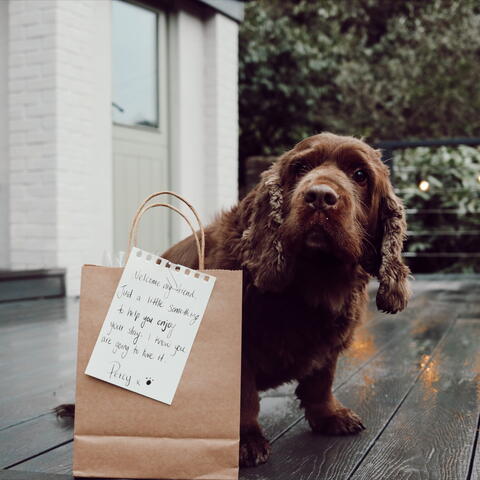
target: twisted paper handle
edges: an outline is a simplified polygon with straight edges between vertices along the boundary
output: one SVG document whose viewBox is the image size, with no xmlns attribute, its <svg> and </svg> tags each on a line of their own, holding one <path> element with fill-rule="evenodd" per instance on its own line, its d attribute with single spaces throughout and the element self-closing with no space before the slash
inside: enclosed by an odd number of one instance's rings
<svg viewBox="0 0 480 480">
<path fill-rule="evenodd" d="M 159 207 L 166 207 L 178 213 L 187 223 L 192 231 L 196 243 L 199 261 L 199 270 L 205 270 L 205 238 L 204 227 L 196 210 L 185 198 L 173 192 L 167 191 L 160 191 L 152 194 L 144 200 L 137 210 L 133 218 L 129 234 L 128 248 L 127 251 L 129 257 L 132 247 L 136 247 L 137 241 L 137 233 L 139 222 L 145 212 L 152 208 Z M 154 198 L 162 195 L 172 195 L 180 200 L 191 210 L 197 221 L 200 233 L 200 241 L 198 237 L 198 234 L 189 219 L 177 208 L 167 203 L 155 203 L 147 206 L 147 203 Z"/>
</svg>

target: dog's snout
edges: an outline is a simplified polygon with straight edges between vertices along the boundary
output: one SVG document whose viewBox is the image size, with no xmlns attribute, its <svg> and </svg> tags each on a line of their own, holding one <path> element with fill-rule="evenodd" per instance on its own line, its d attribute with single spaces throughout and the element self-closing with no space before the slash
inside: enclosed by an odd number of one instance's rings
<svg viewBox="0 0 480 480">
<path fill-rule="evenodd" d="M 305 202 L 316 208 L 325 209 L 331 208 L 337 203 L 338 199 L 338 194 L 329 186 L 325 184 L 321 184 L 319 185 L 315 185 L 311 187 L 305 192 L 304 197 Z"/>
</svg>

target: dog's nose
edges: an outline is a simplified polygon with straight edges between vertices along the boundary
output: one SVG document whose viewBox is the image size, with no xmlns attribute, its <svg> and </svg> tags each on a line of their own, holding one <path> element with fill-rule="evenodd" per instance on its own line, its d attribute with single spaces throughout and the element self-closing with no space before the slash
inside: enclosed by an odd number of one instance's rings
<svg viewBox="0 0 480 480">
<path fill-rule="evenodd" d="M 309 188 L 309 189 L 304 195 L 305 202 L 316 208 L 324 209 L 328 209 L 332 207 L 337 203 L 338 199 L 338 194 L 329 186 L 325 184 L 321 184 L 319 185 L 315 185 Z"/>
</svg>

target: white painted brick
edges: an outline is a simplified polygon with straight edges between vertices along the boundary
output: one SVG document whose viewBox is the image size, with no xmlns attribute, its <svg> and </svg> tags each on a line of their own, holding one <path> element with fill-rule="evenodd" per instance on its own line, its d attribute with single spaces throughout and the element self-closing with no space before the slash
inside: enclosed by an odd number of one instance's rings
<svg viewBox="0 0 480 480">
<path fill-rule="evenodd" d="M 95 204 L 102 206 L 111 201 L 111 177 L 105 177 L 105 187 L 92 176 L 96 160 L 104 173 L 109 171 L 111 131 L 109 98 L 111 93 L 107 88 L 104 95 L 98 96 L 98 87 L 108 76 L 108 62 L 98 57 L 98 49 L 109 42 L 110 1 L 68 0 L 10 0 L 9 73 L 9 143 L 11 199 L 16 201 L 11 205 L 10 250 L 11 264 L 15 267 L 63 266 L 67 268 L 68 293 L 78 293 L 80 263 L 88 258 L 92 251 L 105 250 L 111 235 L 102 224 L 111 224 L 110 210 L 103 207 L 101 219 Z M 194 147 L 180 145 L 183 172 L 191 171 L 193 156 L 202 160 L 192 178 L 199 187 L 192 197 L 209 214 L 230 203 L 236 195 L 236 145 L 237 137 L 236 72 L 237 24 L 219 15 L 207 27 L 204 16 L 187 13 L 180 28 L 180 41 L 187 35 L 198 35 L 200 42 L 194 45 L 197 65 L 203 65 L 204 71 L 196 71 L 196 78 L 179 78 L 185 88 L 188 84 L 195 90 L 181 89 L 183 106 L 196 105 L 194 122 L 185 123 L 181 130 L 184 137 L 188 137 L 188 125 L 198 126 L 199 133 Z M 181 59 L 183 70 L 191 61 L 191 52 L 185 52 Z M 97 22 L 100 9 L 105 20 L 104 25 Z M 96 122 L 99 111 L 107 121 L 103 123 Z M 98 124 L 105 129 L 105 136 L 96 130 Z M 108 153 L 100 158 L 98 152 Z M 205 166 L 211 175 L 205 175 Z M 90 187 L 97 184 L 95 192 Z M 98 225 L 93 231 L 91 225 Z"/>
<path fill-rule="evenodd" d="M 26 105 L 25 112 L 27 118 L 42 118 L 46 115 L 45 114 L 49 115 L 54 112 L 53 104 L 51 109 L 47 109 L 45 103 L 41 103 L 37 104 L 31 105 Z"/>
<path fill-rule="evenodd" d="M 8 8 L 10 16 L 15 15 L 20 15 L 25 9 L 25 2 L 21 1 L 15 1 L 13 2 L 9 2 Z"/>
<path fill-rule="evenodd" d="M 9 87 L 9 91 L 13 93 L 19 93 L 23 91 L 27 88 L 27 81 L 23 79 L 14 79 L 16 80 L 10 82 Z M 15 112 L 10 111 L 9 118 L 17 118 Z M 20 112 L 23 113 L 23 109 L 15 109 L 16 112 Z"/>
<path fill-rule="evenodd" d="M 14 17 L 18 23 L 20 25 L 25 28 L 26 27 L 37 24 L 40 19 L 41 21 L 41 14 L 38 8 L 40 3 L 36 0 L 36 8 L 31 8 L 21 13 L 18 17 Z M 31 7 L 33 7 L 34 3 L 30 3 Z"/>
<path fill-rule="evenodd" d="M 27 79 L 38 78 L 41 73 L 41 65 L 32 65 L 27 62 L 26 55 L 25 57 L 25 63 L 22 65 L 16 65 L 10 66 L 8 74 L 9 74 L 9 78 L 10 82 L 14 81 L 18 79 Z"/>
<path fill-rule="evenodd" d="M 36 145 L 38 144 L 40 145 L 46 142 L 48 138 L 49 134 L 49 132 L 43 131 L 28 131 L 27 136 L 27 144 L 32 144 Z"/>
<path fill-rule="evenodd" d="M 216 13 L 207 20 L 205 27 L 206 42 L 205 63 L 206 89 L 205 96 L 208 106 L 205 110 L 205 137 L 211 139 L 216 139 L 206 144 L 207 171 L 206 180 L 208 200 L 210 214 L 216 210 L 228 207 L 236 202 L 237 198 L 238 144 L 237 72 L 238 28 L 236 23 Z"/>
<path fill-rule="evenodd" d="M 55 156 L 47 156 L 44 155 L 40 156 L 36 156 L 33 158 L 26 158 L 26 165 L 30 171 L 35 171 L 37 170 L 44 171 L 49 168 L 52 168 L 55 164 Z"/>
<path fill-rule="evenodd" d="M 56 10 L 53 5 L 52 6 L 43 8 L 41 13 L 42 17 L 42 24 L 47 25 L 54 24 L 54 23 L 56 19 Z"/>
<path fill-rule="evenodd" d="M 55 75 L 56 71 L 56 66 L 54 62 L 50 63 L 47 63 L 41 66 L 41 73 L 43 77 L 52 77 Z"/>
<path fill-rule="evenodd" d="M 38 38 L 42 39 L 47 36 L 51 34 L 51 25 L 47 24 L 40 23 L 36 23 L 28 26 L 24 29 L 25 31 L 25 35 L 26 39 L 38 39 Z"/>
<path fill-rule="evenodd" d="M 25 132 L 11 132 L 9 137 L 10 145 L 22 145 L 24 144 L 26 140 L 26 136 Z"/>
<path fill-rule="evenodd" d="M 53 50 L 40 50 L 38 51 L 30 51 L 25 54 L 26 59 L 26 63 L 28 66 L 35 65 L 41 65 L 47 62 L 52 61 Z M 33 41 L 38 41 L 34 39 L 30 39 Z"/>
<path fill-rule="evenodd" d="M 9 163 L 9 170 L 12 172 L 22 172 L 26 170 L 27 168 L 27 161 L 26 157 L 17 157 Z"/>
<path fill-rule="evenodd" d="M 15 145 L 9 147 L 9 156 L 11 160 L 16 159 L 14 158 L 19 157 L 23 158 L 29 153 L 29 149 L 25 145 L 21 146 L 13 146 Z"/>
<path fill-rule="evenodd" d="M 34 44 L 29 40 L 23 38 L 15 39 L 10 38 L 9 52 L 12 54 L 15 53 L 23 53 L 38 50 L 38 45 Z M 21 28 L 21 24 L 17 25 L 10 25 L 10 32 L 14 31 Z M 10 19 L 11 21 L 11 16 Z"/>
<path fill-rule="evenodd" d="M 24 112 L 23 108 L 19 107 L 15 107 L 11 106 L 13 107 L 8 109 L 8 115 L 9 119 L 14 119 L 16 120 L 24 117 Z"/>
<path fill-rule="evenodd" d="M 10 68 L 18 65 L 22 65 L 22 67 L 25 63 L 25 54 L 23 53 L 17 53 L 9 56 L 9 64 Z"/>
</svg>

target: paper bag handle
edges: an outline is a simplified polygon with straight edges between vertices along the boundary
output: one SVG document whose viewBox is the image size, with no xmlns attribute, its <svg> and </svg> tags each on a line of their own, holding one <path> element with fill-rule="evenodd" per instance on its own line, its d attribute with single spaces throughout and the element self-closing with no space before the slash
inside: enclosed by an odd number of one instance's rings
<svg viewBox="0 0 480 480">
<path fill-rule="evenodd" d="M 137 210 L 133 218 L 129 234 L 128 249 L 128 255 L 130 255 L 132 246 L 136 246 L 137 240 L 137 232 L 139 221 L 145 212 L 152 208 L 159 207 L 166 207 L 178 213 L 187 223 L 192 231 L 196 243 L 199 262 L 199 270 L 205 270 L 205 238 L 204 227 L 196 210 L 185 198 L 173 192 L 167 191 L 162 191 L 152 194 L 144 200 Z M 200 232 L 200 241 L 194 227 L 186 215 L 177 208 L 167 203 L 157 203 L 146 206 L 151 199 L 162 195 L 171 195 L 179 199 L 189 208 L 196 218 Z"/>
</svg>

